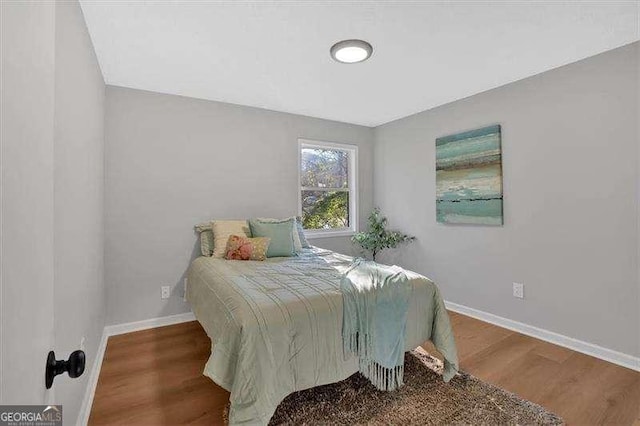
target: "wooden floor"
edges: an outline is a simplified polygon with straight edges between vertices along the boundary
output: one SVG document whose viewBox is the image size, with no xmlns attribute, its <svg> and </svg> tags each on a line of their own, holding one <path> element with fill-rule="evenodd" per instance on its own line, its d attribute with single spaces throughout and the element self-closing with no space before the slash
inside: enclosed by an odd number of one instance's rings
<svg viewBox="0 0 640 426">
<path fill-rule="evenodd" d="M 640 373 L 455 313 L 451 314 L 462 369 L 480 378 L 535 402 L 560 415 L 570 424 L 599 424 L 640 425 Z M 202 375 L 203 367 L 209 355 L 210 341 L 197 321 L 110 337 L 108 342 L 89 421 L 91 425 L 114 424 L 174 425 L 181 424 L 222 424 L 222 411 L 230 394 Z M 433 349 L 427 343 L 426 350 Z"/>
</svg>

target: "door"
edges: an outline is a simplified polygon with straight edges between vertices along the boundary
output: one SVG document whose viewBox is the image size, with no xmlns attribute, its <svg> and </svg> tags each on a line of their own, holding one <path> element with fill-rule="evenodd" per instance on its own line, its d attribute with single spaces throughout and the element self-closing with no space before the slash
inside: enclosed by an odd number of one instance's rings
<svg viewBox="0 0 640 426">
<path fill-rule="evenodd" d="M 2 73 L 0 155 L 1 174 L 0 185 L 0 404 L 46 404 L 53 402 L 53 395 L 44 388 L 44 370 L 47 353 L 53 346 L 53 160 L 55 2 L 4 2 L 0 3 L 1 12 L 1 69 Z"/>
</svg>

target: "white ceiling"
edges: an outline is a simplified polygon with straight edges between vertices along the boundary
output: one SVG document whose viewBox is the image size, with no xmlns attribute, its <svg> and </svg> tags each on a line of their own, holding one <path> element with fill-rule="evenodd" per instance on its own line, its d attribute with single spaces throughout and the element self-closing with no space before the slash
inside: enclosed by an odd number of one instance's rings
<svg viewBox="0 0 640 426">
<path fill-rule="evenodd" d="M 140 1 L 125 2 L 80 0 L 104 76 L 107 84 L 246 105 L 365 125 L 374 126 L 524 78 L 634 41 L 639 39 L 639 1 L 563 2 L 382 2 L 256 1 L 252 2 Z M 361 38 L 374 45 L 373 57 L 364 63 L 347 65 L 334 62 L 329 55 L 330 46 L 341 39 Z"/>
</svg>

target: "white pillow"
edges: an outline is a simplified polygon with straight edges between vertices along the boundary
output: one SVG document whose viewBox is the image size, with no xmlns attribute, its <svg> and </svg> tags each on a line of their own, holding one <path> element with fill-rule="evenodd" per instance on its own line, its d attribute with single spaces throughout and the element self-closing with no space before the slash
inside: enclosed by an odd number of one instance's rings
<svg viewBox="0 0 640 426">
<path fill-rule="evenodd" d="M 226 247 L 230 236 L 234 235 L 247 237 L 251 237 L 251 232 L 247 220 L 214 220 L 212 223 L 212 227 L 214 242 L 213 258 L 224 258 L 226 253 Z"/>
</svg>

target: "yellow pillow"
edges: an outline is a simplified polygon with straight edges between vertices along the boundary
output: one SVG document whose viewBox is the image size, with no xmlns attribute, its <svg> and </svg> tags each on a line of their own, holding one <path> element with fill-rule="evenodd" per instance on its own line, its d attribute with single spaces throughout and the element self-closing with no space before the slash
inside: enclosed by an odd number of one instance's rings
<svg viewBox="0 0 640 426">
<path fill-rule="evenodd" d="M 214 240 L 214 244 L 213 257 L 218 258 L 224 258 L 226 253 L 226 247 L 230 236 L 234 235 L 246 237 L 251 237 L 251 232 L 247 220 L 214 220 L 212 223 L 212 228 Z"/>
<path fill-rule="evenodd" d="M 241 236 L 233 235 L 229 237 L 226 249 L 226 254 L 225 258 L 228 260 L 254 260 L 263 261 L 266 259 L 266 255 L 271 238 L 263 237 L 248 238 Z"/>
</svg>

